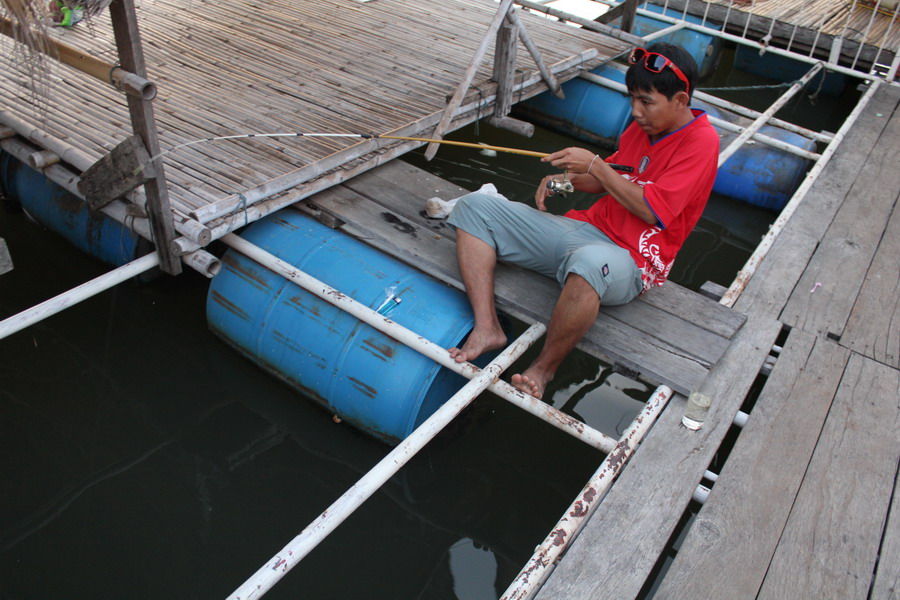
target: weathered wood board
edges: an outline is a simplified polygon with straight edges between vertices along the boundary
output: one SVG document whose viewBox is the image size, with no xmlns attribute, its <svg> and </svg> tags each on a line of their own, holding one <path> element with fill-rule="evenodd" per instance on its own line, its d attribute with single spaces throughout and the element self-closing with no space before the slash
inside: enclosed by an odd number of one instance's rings
<svg viewBox="0 0 900 600">
<path fill-rule="evenodd" d="M 897 263 L 900 258 L 900 190 L 894 204 L 894 209 L 872 262 L 841 338 L 841 343 L 864 355 L 896 368 L 900 367 L 900 268 Z"/>
<path fill-rule="evenodd" d="M 806 195 L 762 262 L 735 305 L 738 310 L 748 314 L 754 311 L 779 315 L 795 290 L 803 291 L 797 284 L 819 244 L 851 190 L 861 176 L 865 163 L 882 134 L 900 99 L 900 91 L 882 86 L 875 94 L 855 127 L 851 128 L 827 166 Z"/>
<path fill-rule="evenodd" d="M 796 330 L 791 333 L 777 362 L 705 504 L 699 512 L 656 594 L 657 598 L 691 600 L 704 597 L 712 590 L 726 590 L 730 598 L 754 598 L 761 586 L 823 426 L 850 352 L 831 341 Z"/>
<path fill-rule="evenodd" d="M 763 317 L 752 317 L 735 336 L 731 346 L 700 388 L 714 400 L 702 430 L 692 431 L 680 425 L 686 399 L 679 397 L 673 398 L 606 496 L 593 516 L 537 596 L 537 600 L 584 600 L 600 598 L 634 598 L 638 594 L 663 551 L 704 473 L 733 420 L 781 328 L 779 322 Z"/>
<path fill-rule="evenodd" d="M 900 371 L 853 353 L 844 372 L 841 383 L 759 595 L 761 599 L 805 598 L 867 598 L 894 487 L 900 450 Z"/>
<path fill-rule="evenodd" d="M 781 316 L 785 323 L 837 339 L 841 338 L 852 308 L 856 301 L 864 279 L 881 241 L 900 186 L 900 170 L 896 166 L 900 161 L 900 119 L 891 119 L 883 129 L 874 148 L 861 169 L 859 176 L 847 193 L 823 240 L 807 266 Z M 889 201 L 885 202 L 884 193 L 891 195 Z"/>
<path fill-rule="evenodd" d="M 744 320 L 744 316 L 672 283 L 644 294 L 641 299 L 626 306 L 601 310 L 601 316 L 580 346 L 589 353 L 643 374 L 652 382 L 668 384 L 683 394 L 695 389 L 725 350 Z M 455 232 L 445 222 L 427 219 L 424 214 L 423 190 L 443 189 L 448 198 L 457 197 L 466 191 L 451 188 L 437 178 L 409 165 L 394 161 L 371 173 L 363 175 L 341 186 L 316 195 L 303 204 L 306 210 L 319 210 L 346 223 L 342 227 L 345 231 L 459 289 L 463 289 L 455 257 Z M 550 279 L 511 265 L 498 265 L 496 281 L 496 295 L 499 309 L 527 322 L 548 320 L 559 293 L 559 285 Z"/>
<path fill-rule="evenodd" d="M 877 571 L 873 582 L 871 598 L 875 600 L 895 600 L 900 599 L 900 478 L 897 478 L 893 494 L 892 505 L 882 544 Z"/>
</svg>

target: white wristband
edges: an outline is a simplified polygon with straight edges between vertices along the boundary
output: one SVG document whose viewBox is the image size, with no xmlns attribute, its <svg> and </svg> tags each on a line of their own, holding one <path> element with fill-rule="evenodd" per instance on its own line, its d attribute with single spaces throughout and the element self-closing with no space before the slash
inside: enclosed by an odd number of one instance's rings
<svg viewBox="0 0 900 600">
<path fill-rule="evenodd" d="M 591 170 L 595 160 L 600 156 L 596 154 L 595 154 L 592 159 L 586 172 L 588 174 L 590 174 Z"/>
</svg>

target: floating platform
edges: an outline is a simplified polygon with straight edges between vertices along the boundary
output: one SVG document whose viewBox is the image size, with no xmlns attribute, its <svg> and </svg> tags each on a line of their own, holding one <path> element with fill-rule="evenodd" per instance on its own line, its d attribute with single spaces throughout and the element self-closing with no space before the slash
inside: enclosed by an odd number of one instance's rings
<svg viewBox="0 0 900 600">
<path fill-rule="evenodd" d="M 394 135 L 428 137 L 465 74 L 499 6 L 488 0 L 449 0 L 441 4 L 440 19 L 424 3 L 384 0 L 362 3 L 356 0 L 256 3 L 240 0 L 225 5 L 187 0 L 160 0 L 142 4 L 137 13 L 149 78 L 159 91 L 154 101 L 161 151 L 171 151 L 162 157 L 176 229 L 184 233 L 192 222 L 214 230 L 214 238 L 416 147 L 422 143 L 340 137 L 314 138 L 264 137 L 259 134 L 310 132 Z M 12 41 L 0 35 L 0 125 L 4 111 L 75 148 L 89 166 L 133 134 L 124 96 L 114 89 L 47 58 L 50 77 L 41 77 L 35 90 L 29 62 L 11 48 Z M 519 11 L 521 20 L 549 68 L 561 82 L 608 61 L 631 47 L 625 41 Z M 493 114 L 497 93 L 491 49 L 481 63 L 449 131 Z M 117 57 L 108 11 L 88 22 L 52 32 L 63 42 L 98 58 Z M 517 102 L 547 89 L 530 54 L 521 46 L 517 54 L 514 97 Z M 257 137 L 205 142 L 173 149 L 200 139 L 249 134 Z M 290 195 L 272 196 L 291 188 Z"/>
</svg>

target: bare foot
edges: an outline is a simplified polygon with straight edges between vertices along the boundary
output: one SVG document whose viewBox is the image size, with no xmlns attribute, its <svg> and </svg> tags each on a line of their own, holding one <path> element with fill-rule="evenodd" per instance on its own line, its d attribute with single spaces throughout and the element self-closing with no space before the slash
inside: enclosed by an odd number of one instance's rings
<svg viewBox="0 0 900 600">
<path fill-rule="evenodd" d="M 511 379 L 512 385 L 518 389 L 539 399 L 542 398 L 546 385 L 552 379 L 552 375 L 548 376 L 530 368 L 521 374 L 514 374 Z"/>
<path fill-rule="evenodd" d="M 485 352 L 505 347 L 507 343 L 507 338 L 501 329 L 485 331 L 483 332 L 476 327 L 470 334 L 460 349 L 455 347 L 449 349 L 450 356 L 458 363 L 469 361 L 473 361 Z"/>
</svg>

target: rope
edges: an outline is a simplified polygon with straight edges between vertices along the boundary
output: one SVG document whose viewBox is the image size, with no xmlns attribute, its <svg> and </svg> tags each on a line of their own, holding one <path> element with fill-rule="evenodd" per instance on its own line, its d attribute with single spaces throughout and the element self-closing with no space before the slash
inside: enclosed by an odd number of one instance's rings
<svg viewBox="0 0 900 600">
<path fill-rule="evenodd" d="M 774 89 L 790 87 L 795 82 L 782 82 L 784 83 L 772 84 L 766 84 L 747 86 L 737 86 L 709 87 L 697 88 L 700 90 L 705 92 L 718 91 L 732 91 L 743 90 L 766 89 Z"/>
</svg>

